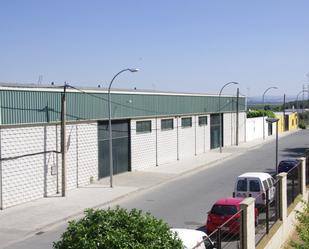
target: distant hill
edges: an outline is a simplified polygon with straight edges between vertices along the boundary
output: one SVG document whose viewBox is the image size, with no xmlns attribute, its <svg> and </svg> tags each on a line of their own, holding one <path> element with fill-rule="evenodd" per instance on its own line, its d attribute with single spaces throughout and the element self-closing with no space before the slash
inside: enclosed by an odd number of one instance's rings
<svg viewBox="0 0 309 249">
<path fill-rule="evenodd" d="M 283 96 L 266 96 L 265 99 L 265 104 L 282 104 L 283 102 Z M 248 105 L 257 104 L 261 104 L 263 103 L 262 98 L 262 96 L 250 96 L 252 97 L 248 97 L 248 101 L 247 99 Z M 291 102 L 296 100 L 296 96 L 286 96 L 286 102 Z M 305 100 L 307 100 L 307 96 L 305 94 Z M 301 97 L 303 96 L 300 96 L 299 100 L 301 100 Z"/>
</svg>

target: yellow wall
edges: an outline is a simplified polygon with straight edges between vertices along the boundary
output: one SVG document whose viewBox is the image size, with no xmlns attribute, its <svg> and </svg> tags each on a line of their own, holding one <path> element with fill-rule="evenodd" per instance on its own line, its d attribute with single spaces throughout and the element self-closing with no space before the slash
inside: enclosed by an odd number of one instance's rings
<svg viewBox="0 0 309 249">
<path fill-rule="evenodd" d="M 284 132 L 284 123 L 283 114 L 276 114 L 276 117 L 279 119 L 278 124 L 278 131 L 279 133 Z"/>
<path fill-rule="evenodd" d="M 293 130 L 297 129 L 298 125 L 298 117 L 296 112 L 294 113 L 289 114 L 289 130 Z"/>
<path fill-rule="evenodd" d="M 297 113 L 291 113 L 287 114 L 289 115 L 289 130 L 293 130 L 297 129 L 298 125 L 298 118 Z M 278 129 L 279 133 L 284 132 L 284 121 L 283 114 L 276 114 L 276 117 L 279 119 L 278 124 Z"/>
</svg>

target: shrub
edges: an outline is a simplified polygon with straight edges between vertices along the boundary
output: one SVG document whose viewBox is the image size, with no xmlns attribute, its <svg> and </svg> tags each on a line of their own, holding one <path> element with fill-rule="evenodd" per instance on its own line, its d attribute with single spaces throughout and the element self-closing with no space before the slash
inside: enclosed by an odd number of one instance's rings
<svg viewBox="0 0 309 249">
<path fill-rule="evenodd" d="M 298 224 L 296 227 L 296 229 L 299 239 L 296 241 L 294 240 L 290 242 L 290 244 L 293 248 L 302 249 L 309 249 L 309 204 L 304 202 L 303 201 L 304 209 L 302 212 L 297 212 L 297 216 Z"/>
<path fill-rule="evenodd" d="M 263 113 L 265 117 L 274 118 L 276 117 L 274 113 L 275 112 L 273 112 L 269 110 L 251 110 L 247 112 L 247 118 L 263 117 Z"/>
<path fill-rule="evenodd" d="M 140 210 L 134 209 L 128 211 L 122 208 L 116 207 L 115 209 L 97 210 L 89 209 L 85 211 L 85 217 L 77 221 L 73 221 L 69 222 L 68 228 L 62 235 L 61 239 L 53 244 L 53 249 L 106 249 L 160 249 L 183 248 L 182 243 L 170 230 L 168 225 L 161 220 L 157 219 L 148 213 L 144 213 Z"/>
<path fill-rule="evenodd" d="M 306 129 L 306 126 L 304 121 L 302 120 L 300 120 L 299 123 L 298 127 L 301 129 Z"/>
</svg>

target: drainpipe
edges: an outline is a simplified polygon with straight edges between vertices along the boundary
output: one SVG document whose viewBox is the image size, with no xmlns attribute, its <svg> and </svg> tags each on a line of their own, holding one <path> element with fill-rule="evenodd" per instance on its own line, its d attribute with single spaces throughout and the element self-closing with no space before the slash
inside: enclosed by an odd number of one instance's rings
<svg viewBox="0 0 309 249">
<path fill-rule="evenodd" d="M 156 140 L 155 138 L 156 142 L 156 166 L 158 166 L 158 128 L 157 121 L 157 117 L 155 118 L 156 126 L 156 131 L 155 136 L 156 134 Z"/>
<path fill-rule="evenodd" d="M 2 155 L 1 144 L 2 146 L 1 141 L 2 141 L 1 138 L 1 128 L 0 130 L 0 210 L 3 210 L 3 192 L 2 177 Z"/>
<path fill-rule="evenodd" d="M 195 116 L 195 157 L 197 154 L 197 116 Z"/>
<path fill-rule="evenodd" d="M 177 126 L 176 124 L 177 132 L 177 160 L 179 160 L 179 119 L 177 116 L 176 118 Z"/>
<path fill-rule="evenodd" d="M 79 185 L 79 160 L 78 147 L 79 143 L 78 136 L 78 124 L 76 124 L 76 186 L 78 189 Z"/>
<path fill-rule="evenodd" d="M 56 123 L 56 153 L 57 151 L 56 156 L 56 167 L 57 171 L 56 176 L 56 193 L 59 194 L 59 160 L 58 145 L 58 126 Z"/>
</svg>

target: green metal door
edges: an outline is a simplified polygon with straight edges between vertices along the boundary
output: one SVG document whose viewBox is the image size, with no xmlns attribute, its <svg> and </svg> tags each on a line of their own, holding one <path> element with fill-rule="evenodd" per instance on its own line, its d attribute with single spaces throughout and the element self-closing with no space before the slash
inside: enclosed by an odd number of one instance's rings
<svg viewBox="0 0 309 249">
<path fill-rule="evenodd" d="M 130 155 L 129 148 L 130 150 L 129 129 L 129 120 L 122 120 L 120 121 L 112 121 L 112 134 L 113 140 L 112 138 L 113 150 L 113 174 L 117 174 L 123 172 L 130 171 Z M 99 154 L 99 179 L 104 177 L 109 176 L 110 172 L 109 167 L 109 141 L 108 122 L 99 122 L 98 127 L 98 144 Z"/>
<path fill-rule="evenodd" d="M 210 140 L 211 144 L 210 145 L 211 149 L 217 148 L 220 147 L 220 114 L 211 114 L 210 117 Z M 222 147 L 223 145 L 223 114 L 221 117 L 221 121 L 222 127 L 221 126 L 222 136 Z"/>
</svg>

